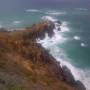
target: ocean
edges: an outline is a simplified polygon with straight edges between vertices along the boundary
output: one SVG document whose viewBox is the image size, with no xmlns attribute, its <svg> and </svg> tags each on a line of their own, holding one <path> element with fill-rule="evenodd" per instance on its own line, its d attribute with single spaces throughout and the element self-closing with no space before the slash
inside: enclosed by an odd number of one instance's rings
<svg viewBox="0 0 90 90">
<path fill-rule="evenodd" d="M 55 35 L 51 38 L 48 37 L 47 34 L 44 40 L 37 40 L 37 42 L 42 44 L 45 48 L 50 50 L 50 52 L 57 60 L 61 62 L 61 66 L 64 65 L 66 65 L 71 71 L 76 80 L 81 80 L 79 81 L 83 82 L 87 89 L 88 90 L 90 90 L 90 84 L 89 86 L 90 80 L 90 10 L 85 8 L 75 8 L 71 9 L 67 8 L 57 9 L 51 9 L 47 8 L 43 9 L 35 9 L 28 8 L 30 9 L 25 9 L 19 11 L 21 12 L 12 13 L 14 12 L 7 14 L 0 14 L 0 28 L 5 27 L 3 28 L 7 28 L 11 30 L 15 29 L 20 28 L 30 27 L 32 24 L 40 22 L 40 21 L 48 19 L 49 20 L 53 21 L 57 20 L 61 22 L 62 23 L 60 27 L 61 29 L 61 31 L 58 31 L 57 29 L 57 25 L 54 31 L 55 33 Z"/>
</svg>

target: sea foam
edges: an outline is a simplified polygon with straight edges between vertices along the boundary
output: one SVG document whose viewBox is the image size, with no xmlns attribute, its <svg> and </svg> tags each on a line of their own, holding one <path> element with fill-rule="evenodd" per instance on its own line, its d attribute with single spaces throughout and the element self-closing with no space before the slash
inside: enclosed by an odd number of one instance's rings
<svg viewBox="0 0 90 90">
<path fill-rule="evenodd" d="M 59 61 L 61 66 L 65 66 L 64 65 L 68 67 L 71 71 L 73 76 L 74 76 L 75 80 L 80 80 L 82 83 L 83 81 L 83 83 L 87 89 L 88 90 L 90 90 L 90 84 L 89 86 L 90 80 L 90 70 L 88 69 L 82 69 L 75 67 L 71 61 L 67 56 L 65 52 L 56 45 L 56 46 L 49 47 L 49 48 L 51 52 L 50 53 L 55 57 L 57 61 Z M 49 44 L 49 43 L 48 42 L 48 44 Z"/>
<path fill-rule="evenodd" d="M 77 36 L 72 37 L 76 40 L 80 40 L 80 38 L 81 37 Z"/>
<path fill-rule="evenodd" d="M 81 43 L 81 47 L 86 47 L 87 45 L 85 43 Z"/>
<path fill-rule="evenodd" d="M 57 61 L 59 61 L 61 66 L 65 65 L 71 70 L 73 77 L 74 75 L 75 80 L 79 80 L 86 86 L 87 90 L 90 90 L 90 84 L 89 86 L 90 82 L 90 70 L 86 69 L 82 69 L 77 67 L 73 64 L 72 59 L 71 61 L 69 57 L 68 59 L 68 57 L 64 50 L 62 50 L 59 46 L 58 48 L 58 43 L 59 45 L 66 42 L 68 40 L 64 37 L 63 37 L 62 33 L 59 31 L 55 29 L 54 30 L 55 34 L 53 38 L 49 38 L 46 33 L 46 38 L 43 40 L 37 40 L 37 42 L 42 44 L 44 48 L 45 47 L 47 49 L 49 49 L 51 54 L 55 57 L 53 58 L 56 58 Z M 64 32 L 69 30 L 69 28 L 65 30 L 66 29 L 62 29 L 65 28 L 67 28 L 67 24 L 68 23 L 64 22 L 63 27 L 64 28 L 61 27 L 61 31 Z M 56 21 L 56 17 L 54 20 L 54 18 L 49 16 L 49 17 L 46 16 L 45 18 L 45 15 L 43 19 L 46 19 L 44 20 L 48 19 L 52 21 Z M 80 40 L 80 37 L 78 36 L 74 36 L 75 41 L 76 40 Z M 81 43 L 81 46 L 83 47 L 87 46 L 83 43 Z"/>
<path fill-rule="evenodd" d="M 65 15 L 66 13 L 67 12 L 62 12 L 58 11 L 60 12 L 56 11 L 46 11 L 45 14 L 50 15 L 55 15 L 56 16 L 61 15 Z"/>
<path fill-rule="evenodd" d="M 21 23 L 22 22 L 17 20 L 12 22 L 13 25 L 17 25 Z"/>
<path fill-rule="evenodd" d="M 89 9 L 85 8 L 75 8 L 76 10 L 83 11 L 87 11 Z"/>
<path fill-rule="evenodd" d="M 26 12 L 35 12 L 33 13 L 38 12 L 42 12 L 40 10 L 36 9 L 27 9 Z"/>
<path fill-rule="evenodd" d="M 62 24 L 60 28 L 61 28 L 61 32 L 66 32 L 71 30 L 68 28 L 68 22 L 64 21 L 62 21 Z"/>
<path fill-rule="evenodd" d="M 58 20 L 54 17 L 48 16 L 43 16 L 42 19 L 44 20 L 48 20 L 54 22 Z"/>
</svg>

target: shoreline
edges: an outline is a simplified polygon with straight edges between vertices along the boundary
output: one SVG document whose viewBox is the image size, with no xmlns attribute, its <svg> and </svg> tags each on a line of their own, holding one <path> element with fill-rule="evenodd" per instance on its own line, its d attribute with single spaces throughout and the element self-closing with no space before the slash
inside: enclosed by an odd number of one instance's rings
<svg viewBox="0 0 90 90">
<path fill-rule="evenodd" d="M 21 55 L 22 51 L 23 51 L 24 54 L 23 54 L 25 58 L 26 58 L 28 59 L 32 58 L 33 60 L 32 62 L 36 64 L 41 64 L 41 65 L 45 64 L 46 65 L 51 65 L 47 67 L 51 68 L 47 70 L 51 71 L 50 72 L 53 78 L 55 75 L 56 79 L 59 79 L 61 83 L 61 81 L 62 81 L 68 85 L 74 88 L 73 89 L 76 88 L 75 90 L 86 90 L 84 85 L 81 83 L 83 82 L 77 81 L 76 82 L 71 72 L 68 68 L 69 67 L 63 66 L 61 69 L 60 63 L 56 61 L 56 60 L 53 56 L 49 54 L 47 50 L 44 50 L 46 49 L 42 47 L 41 44 L 36 43 L 36 39 L 39 38 L 42 40 L 45 38 L 45 33 L 49 33 L 48 34 L 49 37 L 53 37 L 54 34 L 53 29 L 55 28 L 55 24 L 54 26 L 53 22 L 49 21 L 51 22 L 42 22 L 38 24 L 33 25 L 32 27 L 25 29 L 27 30 L 20 31 L 22 30 L 17 31 L 17 30 L 10 32 L 10 33 L 6 31 L 1 33 L 0 31 L 0 33 L 3 34 L 3 33 L 7 35 L 7 37 L 5 37 L 5 40 L 3 35 L 2 37 L 1 35 L 1 39 L 3 40 L 4 39 L 5 41 L 0 41 L 0 43 L 5 44 L 5 47 L 7 43 L 5 42 L 9 41 L 8 42 L 12 48 L 16 48 L 16 52 L 20 53 Z M 22 44 L 24 43 L 25 45 L 25 49 L 27 45 L 28 46 L 29 42 L 32 47 L 28 47 L 30 48 L 30 50 L 32 50 L 31 48 L 35 49 L 33 50 L 38 49 L 34 52 L 32 51 L 32 52 L 30 56 L 30 58 L 28 55 L 29 53 L 29 50 L 28 52 L 26 51 L 21 50 L 23 49 Z M 11 41 L 8 39 L 13 38 L 13 40 Z M 35 58 L 36 57 L 36 59 L 33 59 L 33 54 Z M 20 51 L 17 50 L 20 49 Z M 37 55 L 37 57 L 35 56 Z M 28 57 L 28 58 L 26 57 L 28 56 Z M 58 90 L 57 88 L 56 90 Z M 70 90 L 69 88 L 68 90 Z M 39 50 L 41 51 L 38 51 Z M 43 59 L 45 60 L 42 60 Z M 38 61 L 39 60 L 41 61 Z"/>
</svg>

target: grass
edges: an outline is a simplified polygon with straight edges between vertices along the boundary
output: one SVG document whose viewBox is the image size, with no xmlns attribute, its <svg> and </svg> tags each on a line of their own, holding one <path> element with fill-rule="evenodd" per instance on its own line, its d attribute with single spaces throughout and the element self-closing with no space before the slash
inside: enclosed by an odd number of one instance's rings
<svg viewBox="0 0 90 90">
<path fill-rule="evenodd" d="M 6 62 L 5 60 L 0 60 L 0 68 L 3 69 L 5 68 Z"/>
<path fill-rule="evenodd" d="M 11 84 L 8 84 L 7 86 L 7 90 L 25 90 L 25 88 L 23 87 Z"/>
</svg>

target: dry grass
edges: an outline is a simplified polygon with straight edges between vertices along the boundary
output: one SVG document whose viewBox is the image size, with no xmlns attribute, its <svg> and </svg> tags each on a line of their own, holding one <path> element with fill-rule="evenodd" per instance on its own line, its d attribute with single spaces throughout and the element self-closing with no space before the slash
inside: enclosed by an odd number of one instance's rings
<svg viewBox="0 0 90 90">
<path fill-rule="evenodd" d="M 42 38 L 43 33 L 43 29 L 45 33 L 45 28 L 47 28 L 47 24 L 45 23 L 43 24 L 41 23 L 32 28 L 35 29 L 37 29 L 33 32 L 32 30 L 9 32 L 0 32 L 0 73 L 5 73 L 2 77 L 4 78 L 6 83 L 9 83 L 4 86 L 8 89 L 6 90 L 74 90 L 74 88 L 72 86 L 68 85 L 60 79 L 59 79 L 57 74 L 56 73 L 58 69 L 58 67 L 56 63 L 51 59 L 55 59 L 51 57 L 48 53 L 41 45 L 36 43 L 35 40 L 40 34 Z M 8 82 L 11 81 L 16 83 L 18 84 L 12 84 Z M 2 83 L 5 81 L 0 80 Z M 24 88 L 25 87 L 27 88 Z"/>
</svg>

